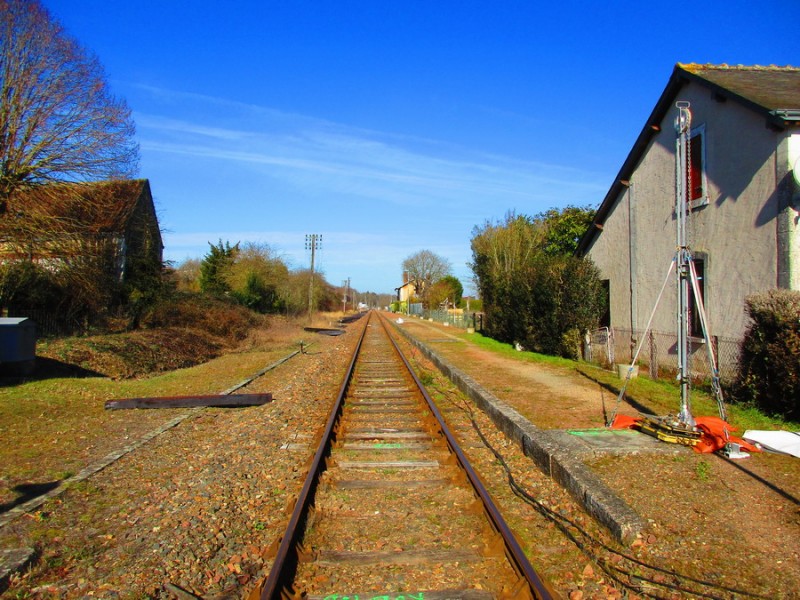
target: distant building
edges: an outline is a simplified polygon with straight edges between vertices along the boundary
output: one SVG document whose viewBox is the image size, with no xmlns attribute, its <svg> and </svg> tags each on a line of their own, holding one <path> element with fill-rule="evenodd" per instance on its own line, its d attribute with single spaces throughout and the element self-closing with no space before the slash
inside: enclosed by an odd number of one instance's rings
<svg viewBox="0 0 800 600">
<path fill-rule="evenodd" d="M 615 332 L 625 331 L 634 338 L 645 329 L 676 250 L 675 192 L 676 170 L 676 134 L 674 126 L 678 101 L 688 102 L 692 116 L 689 170 L 690 176 L 689 244 L 695 260 L 711 333 L 737 341 L 744 335 L 748 322 L 744 309 L 745 296 L 773 288 L 800 289 L 800 194 L 791 174 L 800 159 L 800 68 L 678 64 L 597 212 L 593 225 L 580 241 L 578 252 L 591 257 L 608 285 L 609 311 L 606 324 Z M 653 317 L 652 331 L 675 332 L 676 294 L 667 291 Z M 693 314 L 693 334 L 700 335 L 698 318 Z"/>
<path fill-rule="evenodd" d="M 410 280 L 408 271 L 403 271 L 403 283 L 399 288 L 394 288 L 396 295 L 396 300 L 400 302 L 409 302 L 415 300 L 420 291 L 412 280 Z"/>
<path fill-rule="evenodd" d="M 406 302 L 412 299 L 416 296 L 416 286 L 411 282 L 406 282 L 398 288 L 395 288 L 396 296 L 397 301 L 402 302 Z"/>
</svg>

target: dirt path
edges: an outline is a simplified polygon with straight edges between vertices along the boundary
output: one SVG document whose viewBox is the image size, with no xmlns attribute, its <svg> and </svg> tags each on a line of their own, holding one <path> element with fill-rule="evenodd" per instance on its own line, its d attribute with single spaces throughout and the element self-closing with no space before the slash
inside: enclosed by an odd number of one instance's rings
<svg viewBox="0 0 800 600">
<path fill-rule="evenodd" d="M 789 456 L 763 453 L 734 462 L 718 455 L 698 454 L 685 447 L 677 447 L 673 455 L 639 453 L 622 456 L 597 456 L 587 464 L 622 498 L 650 524 L 650 532 L 635 544 L 644 562 L 662 565 L 664 582 L 677 574 L 710 583 L 716 598 L 800 598 L 800 467 L 800 460 Z M 435 323 L 414 319 L 404 320 L 402 327 L 539 427 L 551 429 L 603 428 L 605 412 L 613 410 L 617 398 L 574 371 L 527 362 L 521 354 L 519 359 L 499 355 L 470 344 L 468 335 Z M 623 402 L 618 409 L 621 414 L 637 415 L 636 409 Z M 648 597 L 684 597 L 679 594 L 672 596 L 653 595 Z"/>
<path fill-rule="evenodd" d="M 403 321 L 402 327 L 456 367 L 466 372 L 493 394 L 514 408 L 538 427 L 548 429 L 571 429 L 599 428 L 605 425 L 606 414 L 612 410 L 617 400 L 613 394 L 575 371 L 568 371 L 526 361 L 521 356 L 521 360 L 511 360 L 467 342 L 464 338 L 448 332 L 446 328 L 438 324 L 417 319 Z M 637 411 L 624 400 L 619 407 L 619 414 L 637 415 Z"/>
</svg>

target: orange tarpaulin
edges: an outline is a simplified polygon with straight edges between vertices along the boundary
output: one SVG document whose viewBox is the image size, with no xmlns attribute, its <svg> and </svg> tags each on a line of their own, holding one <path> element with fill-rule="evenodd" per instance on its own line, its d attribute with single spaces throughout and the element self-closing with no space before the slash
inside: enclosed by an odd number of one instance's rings
<svg viewBox="0 0 800 600">
<path fill-rule="evenodd" d="M 742 450 L 750 452 L 761 452 L 758 447 L 738 437 L 733 436 L 730 432 L 737 430 L 725 421 L 718 417 L 695 417 L 696 426 L 702 433 L 700 441 L 691 447 L 698 453 L 712 453 L 723 449 L 728 442 L 738 443 Z M 638 429 L 643 417 L 633 417 L 626 415 L 617 415 L 609 428 L 614 429 Z"/>
</svg>

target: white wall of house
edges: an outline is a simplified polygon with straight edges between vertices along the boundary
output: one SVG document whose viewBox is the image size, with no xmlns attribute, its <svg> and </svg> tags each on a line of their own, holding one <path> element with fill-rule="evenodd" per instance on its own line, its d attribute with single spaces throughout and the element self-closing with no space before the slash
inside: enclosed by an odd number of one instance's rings
<svg viewBox="0 0 800 600">
<path fill-rule="evenodd" d="M 735 101 L 719 102 L 706 86 L 691 83 L 686 85 L 675 100 L 690 101 L 693 129 L 703 127 L 705 134 L 705 172 L 707 204 L 691 212 L 689 223 L 689 245 L 697 257 L 705 261 L 705 300 L 711 334 L 723 337 L 740 338 L 748 325 L 743 302 L 748 294 L 779 286 L 779 228 L 786 228 L 788 221 L 785 206 L 782 215 L 776 175 L 786 168 L 777 164 L 782 152 L 785 157 L 790 145 L 797 152 L 797 137 L 766 127 L 765 118 Z M 588 252 L 605 278 L 610 280 L 611 325 L 643 331 L 652 312 L 676 249 L 675 192 L 675 118 L 678 112 L 674 105 L 660 124 L 661 129 L 651 142 L 631 178 L 631 186 L 621 194 Z M 674 275 L 669 281 L 654 317 L 652 330 L 674 332 L 677 307 Z M 794 229 L 783 235 L 797 247 L 796 219 Z M 797 261 L 789 267 L 790 279 L 797 280 Z"/>
<path fill-rule="evenodd" d="M 413 283 L 409 282 L 402 285 L 398 290 L 398 299 L 400 302 L 404 302 L 408 301 L 411 297 L 415 295 L 416 289 Z"/>
<path fill-rule="evenodd" d="M 787 194 L 789 207 L 786 212 L 785 221 L 790 232 L 788 241 L 789 247 L 788 252 L 789 256 L 790 274 L 788 288 L 795 290 L 800 290 L 800 132 L 795 132 L 788 136 L 787 144 L 788 164 L 789 175 L 787 176 L 788 188 Z"/>
</svg>

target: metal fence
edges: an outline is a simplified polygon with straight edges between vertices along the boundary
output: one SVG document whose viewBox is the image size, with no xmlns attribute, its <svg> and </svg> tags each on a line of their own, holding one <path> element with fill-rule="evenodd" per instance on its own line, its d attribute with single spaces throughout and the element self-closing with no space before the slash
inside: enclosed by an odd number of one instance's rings
<svg viewBox="0 0 800 600">
<path fill-rule="evenodd" d="M 461 309 L 452 309 L 448 310 L 440 309 L 433 310 L 429 309 L 425 309 L 418 313 L 412 313 L 424 319 L 427 319 L 459 328 L 464 329 L 472 328 L 476 331 L 482 330 L 483 322 L 483 314 L 476 312 L 468 312 Z"/>
<path fill-rule="evenodd" d="M 423 305 L 422 303 L 408 303 L 408 315 L 423 316 L 424 312 Z"/>
<path fill-rule="evenodd" d="M 665 377 L 677 374 L 677 337 L 676 333 L 648 332 L 617 328 L 603 328 L 591 332 L 586 339 L 584 356 L 586 360 L 609 368 L 616 364 L 630 364 L 641 342 L 637 363 L 641 366 L 646 367 L 651 378 Z M 741 340 L 712 336 L 710 340 L 712 353 L 717 364 L 721 381 L 729 383 L 736 379 L 741 348 Z M 696 380 L 704 380 L 711 377 L 711 367 L 705 341 L 701 338 L 692 338 L 689 351 L 689 371 Z"/>
<path fill-rule="evenodd" d="M 26 317 L 30 319 L 35 323 L 37 337 L 50 337 L 74 335 L 85 331 L 85 323 L 81 323 L 78 319 L 72 318 L 65 315 L 42 309 L 34 309 L 18 307 L 9 307 L 7 310 L 7 316 L 12 317 Z"/>
</svg>

